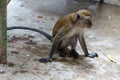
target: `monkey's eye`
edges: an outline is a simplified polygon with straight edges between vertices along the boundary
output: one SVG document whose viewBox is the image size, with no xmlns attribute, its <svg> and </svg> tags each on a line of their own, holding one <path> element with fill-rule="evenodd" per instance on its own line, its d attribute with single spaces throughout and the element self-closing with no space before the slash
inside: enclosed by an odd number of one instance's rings
<svg viewBox="0 0 120 80">
<path fill-rule="evenodd" d="M 75 14 L 75 21 L 79 20 L 81 17 L 79 14 Z"/>
<path fill-rule="evenodd" d="M 81 20 L 85 19 L 84 16 L 80 15 L 81 14 L 76 14 L 75 17 L 75 21 L 80 20 Z"/>
<path fill-rule="evenodd" d="M 80 15 L 78 14 L 76 14 L 77 21 L 79 18 L 80 20 Z"/>
</svg>

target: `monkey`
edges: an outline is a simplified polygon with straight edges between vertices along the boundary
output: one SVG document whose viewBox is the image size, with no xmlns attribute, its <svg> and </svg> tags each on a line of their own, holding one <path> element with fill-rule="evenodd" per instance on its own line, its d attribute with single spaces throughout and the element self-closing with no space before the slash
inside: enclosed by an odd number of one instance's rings
<svg viewBox="0 0 120 80">
<path fill-rule="evenodd" d="M 84 33 L 84 28 L 91 28 L 92 26 L 92 17 L 89 11 L 82 9 L 84 10 L 80 10 L 76 12 L 72 13 L 69 14 L 59 18 L 55 25 L 54 24 L 52 36 L 45 32 L 44 31 L 33 28 L 28 27 L 16 26 L 8 27 L 7 30 L 18 29 L 23 29 L 30 30 L 38 32 L 43 35 L 48 39 L 51 41 L 52 41 L 52 46 L 49 54 L 46 58 L 42 58 L 38 60 L 42 63 L 45 63 L 51 61 L 54 53 L 56 51 L 60 53 L 58 54 L 62 57 L 66 56 L 67 54 L 66 50 L 68 50 L 68 46 L 71 46 L 71 49 L 69 54 L 71 57 L 78 58 L 79 56 L 79 55 L 75 49 L 77 44 L 77 39 L 78 39 L 82 49 L 85 54 L 85 56 L 92 58 L 97 57 L 98 57 L 98 54 L 96 53 L 88 53 L 87 47 L 86 44 L 83 33 Z"/>
<path fill-rule="evenodd" d="M 59 19 L 58 20 L 55 25 L 53 29 L 53 35 L 54 39 L 53 42 L 49 55 L 47 57 L 39 59 L 39 60 L 41 63 L 45 63 L 51 61 L 51 60 L 56 49 L 59 49 L 64 51 L 68 46 L 71 46 L 71 53 L 70 51 L 71 55 L 73 52 L 75 57 L 76 57 L 80 54 L 78 54 L 75 49 L 77 43 L 77 39 L 78 39 L 81 46 L 85 55 L 86 56 L 91 58 L 98 57 L 98 54 L 96 53 L 88 53 L 87 47 L 85 41 L 83 33 L 84 33 L 84 28 L 91 28 L 92 26 L 92 17 L 89 11 L 85 10 L 80 10 L 74 13 L 72 13 L 62 17 Z"/>
</svg>

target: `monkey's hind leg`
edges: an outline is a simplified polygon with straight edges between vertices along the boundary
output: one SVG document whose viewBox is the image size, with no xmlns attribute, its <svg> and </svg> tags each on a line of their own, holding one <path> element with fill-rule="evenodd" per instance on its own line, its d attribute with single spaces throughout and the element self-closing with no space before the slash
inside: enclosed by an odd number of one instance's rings
<svg viewBox="0 0 120 80">
<path fill-rule="evenodd" d="M 64 57 L 68 54 L 64 51 L 66 50 L 61 49 L 57 49 L 56 52 L 60 57 Z"/>
<path fill-rule="evenodd" d="M 65 42 L 64 42 L 65 40 L 64 41 L 62 40 L 58 46 L 56 51 L 59 55 L 61 57 L 66 57 L 69 52 L 70 54 L 70 49 L 67 48 L 68 44 Z M 64 46 L 63 45 L 63 41 L 64 43 Z"/>
<path fill-rule="evenodd" d="M 58 49 L 57 52 L 58 53 L 60 57 L 67 57 L 65 56 L 73 57 L 75 59 L 79 58 L 79 55 L 77 51 L 73 49 L 72 50 L 68 48 L 67 48 L 63 50 L 62 49 Z"/>
<path fill-rule="evenodd" d="M 76 49 L 77 41 L 77 36 L 76 35 L 72 37 L 71 38 L 70 42 L 71 46 L 71 51 L 69 55 L 71 56 L 69 57 L 73 57 L 75 59 L 79 58 L 79 54 L 76 50 L 75 47 Z"/>
<path fill-rule="evenodd" d="M 79 57 L 79 56 L 78 52 L 74 49 L 70 51 L 72 52 L 69 53 L 69 56 L 75 58 L 73 59 L 78 59 Z"/>
</svg>

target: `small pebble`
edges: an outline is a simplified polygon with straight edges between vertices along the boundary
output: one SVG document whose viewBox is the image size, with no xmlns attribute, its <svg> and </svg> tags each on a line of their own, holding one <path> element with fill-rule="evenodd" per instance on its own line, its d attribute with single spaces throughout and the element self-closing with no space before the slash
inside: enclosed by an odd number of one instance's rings
<svg viewBox="0 0 120 80">
<path fill-rule="evenodd" d="M 5 73 L 4 70 L 0 69 L 0 73 Z"/>
<path fill-rule="evenodd" d="M 118 29 L 114 29 L 112 30 L 116 32 L 117 30 Z"/>
<path fill-rule="evenodd" d="M 27 54 L 27 58 L 28 57 L 31 55 Z"/>
<path fill-rule="evenodd" d="M 39 18 L 44 18 L 41 16 L 36 16 Z"/>
<path fill-rule="evenodd" d="M 108 16 L 108 19 L 111 19 L 111 16 Z"/>
</svg>

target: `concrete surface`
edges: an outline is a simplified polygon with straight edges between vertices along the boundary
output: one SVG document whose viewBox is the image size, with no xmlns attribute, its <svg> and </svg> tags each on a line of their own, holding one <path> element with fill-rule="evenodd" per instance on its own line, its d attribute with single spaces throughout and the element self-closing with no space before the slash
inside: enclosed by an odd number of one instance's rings
<svg viewBox="0 0 120 80">
<path fill-rule="evenodd" d="M 64 15 L 84 8 L 90 10 L 93 16 L 93 28 L 91 29 L 86 29 L 85 32 L 85 36 L 89 51 L 90 52 L 97 52 L 99 55 L 99 57 L 93 59 L 84 57 L 83 55 L 84 55 L 79 45 L 77 46 L 77 50 L 80 54 L 81 55 L 79 59 L 75 60 L 71 58 L 65 57 L 67 58 L 61 58 L 56 55 L 54 57 L 52 62 L 51 63 L 49 62 L 44 64 L 38 62 L 38 58 L 44 57 L 48 54 L 52 43 L 43 36 L 35 32 L 23 30 L 18 30 L 8 31 L 8 46 L 7 50 L 8 56 L 8 65 L 0 65 L 0 80 L 119 80 L 120 76 L 120 22 L 120 15 L 119 17 L 120 11 L 120 6 L 104 5 L 101 6 L 96 3 L 92 2 L 82 2 L 78 0 L 12 0 L 8 6 L 8 27 L 17 25 L 33 27 L 40 29 L 47 32 L 51 34 L 52 30 L 53 27 L 56 21 L 59 17 Z M 107 55 L 110 55 L 116 63 L 110 61 L 107 57 Z M 38 16 L 42 16 L 42 18 L 38 18 Z"/>
</svg>

